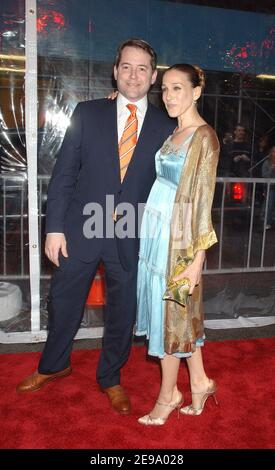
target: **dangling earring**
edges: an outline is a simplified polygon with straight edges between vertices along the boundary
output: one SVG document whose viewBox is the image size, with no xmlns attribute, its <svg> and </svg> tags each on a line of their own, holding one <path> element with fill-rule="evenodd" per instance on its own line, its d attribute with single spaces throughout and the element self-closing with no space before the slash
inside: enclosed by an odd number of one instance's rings
<svg viewBox="0 0 275 470">
<path fill-rule="evenodd" d="M 197 100 L 195 100 L 193 102 L 195 106 L 197 104 Z"/>
</svg>

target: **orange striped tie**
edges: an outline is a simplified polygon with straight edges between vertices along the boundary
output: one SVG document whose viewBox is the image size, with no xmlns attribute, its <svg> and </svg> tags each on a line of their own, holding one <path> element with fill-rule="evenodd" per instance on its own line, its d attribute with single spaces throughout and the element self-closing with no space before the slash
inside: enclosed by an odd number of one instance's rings
<svg viewBox="0 0 275 470">
<path fill-rule="evenodd" d="M 138 121 L 136 116 L 137 106 L 132 104 L 127 104 L 127 108 L 130 110 L 130 115 L 127 120 L 125 126 L 119 145 L 120 170 L 121 183 L 124 178 L 135 148 L 137 141 L 137 137 Z"/>
</svg>

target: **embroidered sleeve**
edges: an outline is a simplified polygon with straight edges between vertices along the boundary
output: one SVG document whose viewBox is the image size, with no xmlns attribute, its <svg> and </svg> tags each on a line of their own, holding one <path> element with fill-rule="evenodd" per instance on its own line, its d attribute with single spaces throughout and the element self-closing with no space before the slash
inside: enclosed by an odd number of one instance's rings
<svg viewBox="0 0 275 470">
<path fill-rule="evenodd" d="M 193 250 L 194 254 L 199 250 L 208 248 L 218 241 L 212 224 L 211 212 L 216 180 L 216 171 L 218 160 L 219 148 L 217 140 L 212 135 L 207 135 L 203 137 L 202 148 L 202 153 L 199 164 L 196 181 L 194 187 L 192 228 L 193 238 Z"/>
</svg>

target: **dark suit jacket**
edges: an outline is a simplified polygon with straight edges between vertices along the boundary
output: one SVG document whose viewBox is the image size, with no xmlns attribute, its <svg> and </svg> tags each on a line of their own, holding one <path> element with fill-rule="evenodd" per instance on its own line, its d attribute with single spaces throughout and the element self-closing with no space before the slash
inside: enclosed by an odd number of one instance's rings
<svg viewBox="0 0 275 470">
<path fill-rule="evenodd" d="M 105 233 L 106 225 L 112 224 L 112 208 L 106 208 L 106 195 L 109 195 L 109 200 L 114 202 L 114 208 L 120 203 L 131 203 L 136 210 L 139 203 L 145 203 L 155 178 L 155 154 L 169 134 L 171 134 L 176 125 L 175 121 L 168 118 L 166 114 L 149 103 L 137 144 L 122 185 L 120 179 L 117 127 L 117 112 L 116 101 L 103 99 L 79 103 L 76 107 L 71 119 L 71 123 L 66 132 L 59 156 L 55 165 L 48 191 L 46 222 L 46 232 L 64 232 L 67 242 L 68 254 L 88 262 L 93 260 L 99 255 L 102 245 L 102 238 L 85 238 L 83 231 L 83 225 L 92 214 L 86 206 L 86 211 L 91 214 L 83 215 L 83 209 L 87 203 L 98 203 L 99 215 L 102 207 L 102 215 Z M 131 269 L 137 261 L 139 242 L 136 229 L 135 238 L 117 238 L 118 250 L 121 263 L 125 269 Z"/>
</svg>

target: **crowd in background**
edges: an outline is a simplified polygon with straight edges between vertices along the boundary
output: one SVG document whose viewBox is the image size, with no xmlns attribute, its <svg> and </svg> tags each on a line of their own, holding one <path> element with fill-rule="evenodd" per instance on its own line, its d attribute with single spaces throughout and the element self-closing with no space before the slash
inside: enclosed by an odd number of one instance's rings
<svg viewBox="0 0 275 470">
<path fill-rule="evenodd" d="M 232 134 L 230 131 L 225 132 L 220 141 L 221 150 L 217 174 L 219 176 L 236 177 L 247 178 L 245 177 L 264 178 L 275 178 L 275 146 L 271 145 L 267 134 L 262 135 L 257 141 L 253 154 L 247 131 L 243 125 L 239 123 L 235 127 Z M 275 185 L 271 184 L 268 189 L 267 185 L 264 190 L 264 198 L 268 197 L 267 222 L 266 228 L 270 229 L 272 225 L 273 211 L 275 207 Z M 256 190 L 256 196 L 263 192 L 259 186 Z"/>
<path fill-rule="evenodd" d="M 271 148 L 267 133 L 261 136 L 256 143 L 253 155 L 246 128 L 241 124 L 237 124 L 232 132 L 230 131 L 226 131 L 220 142 L 221 150 L 218 171 L 218 176 L 247 177 L 265 177 L 262 173 L 262 167 L 265 160 L 268 160 Z"/>
</svg>

